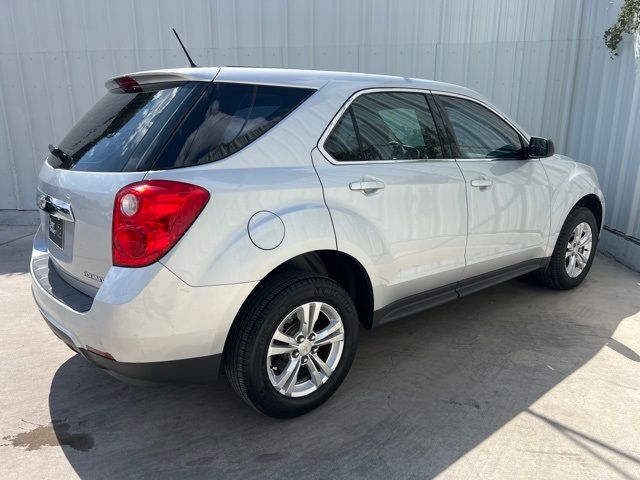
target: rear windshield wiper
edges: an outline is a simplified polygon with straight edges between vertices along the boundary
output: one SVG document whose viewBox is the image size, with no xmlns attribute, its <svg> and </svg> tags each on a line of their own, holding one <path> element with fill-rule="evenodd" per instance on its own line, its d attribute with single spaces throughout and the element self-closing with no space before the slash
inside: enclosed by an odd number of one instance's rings
<svg viewBox="0 0 640 480">
<path fill-rule="evenodd" d="M 75 162 L 72 156 L 65 152 L 59 148 L 49 144 L 48 148 L 51 154 L 58 158 L 62 163 L 61 167 L 69 169 Z"/>
</svg>

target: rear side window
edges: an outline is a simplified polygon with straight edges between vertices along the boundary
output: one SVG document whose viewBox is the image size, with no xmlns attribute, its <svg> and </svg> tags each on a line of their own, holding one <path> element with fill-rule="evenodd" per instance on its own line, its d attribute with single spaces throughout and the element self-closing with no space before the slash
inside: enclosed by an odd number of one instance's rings
<svg viewBox="0 0 640 480">
<path fill-rule="evenodd" d="M 417 93 L 390 92 L 366 94 L 355 99 L 324 143 L 324 149 L 334 158 L 339 161 L 366 160 L 364 161 L 391 160 L 432 159 L 442 158 L 442 148 L 425 94 Z"/>
<path fill-rule="evenodd" d="M 224 158 L 240 150 L 272 128 L 312 94 L 315 90 L 304 88 L 213 82 L 178 129 L 154 165 L 153 169 L 161 169 L 181 167 L 203 164 Z"/>
<path fill-rule="evenodd" d="M 54 167 L 81 171 L 104 172 L 117 172 L 125 170 L 136 170 L 139 165 L 143 163 L 145 155 L 159 133 L 171 124 L 171 120 L 180 116 L 202 92 L 206 85 L 198 82 L 185 82 L 187 83 L 158 84 L 142 87 L 142 92 L 128 93 L 118 90 L 108 91 L 77 123 L 57 146 L 70 157 L 71 161 L 63 162 L 53 156 L 49 157 L 50 164 Z"/>
<path fill-rule="evenodd" d="M 439 96 L 438 100 L 446 112 L 455 135 L 460 152 L 461 158 L 523 158 L 523 150 L 519 134 L 506 122 L 496 114 L 476 102 L 456 97 Z"/>
<path fill-rule="evenodd" d="M 362 156 L 360 146 L 356 132 L 351 107 L 338 122 L 324 144 L 324 149 L 333 157 L 339 161 L 355 161 L 362 160 Z"/>
</svg>

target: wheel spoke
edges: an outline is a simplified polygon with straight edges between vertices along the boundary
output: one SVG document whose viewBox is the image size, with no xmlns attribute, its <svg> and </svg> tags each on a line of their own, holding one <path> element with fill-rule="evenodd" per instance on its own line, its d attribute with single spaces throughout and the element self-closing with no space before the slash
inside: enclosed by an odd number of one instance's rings
<svg viewBox="0 0 640 480">
<path fill-rule="evenodd" d="M 315 362 L 318 368 L 324 375 L 328 377 L 329 376 L 333 373 L 333 369 L 326 364 L 317 354 L 311 354 L 310 356 L 313 362 Z"/>
<path fill-rule="evenodd" d="M 570 277 L 573 277 L 575 273 L 576 265 L 576 255 L 572 254 L 569 260 L 569 264 L 567 267 L 567 273 L 568 273 Z"/>
<path fill-rule="evenodd" d="M 301 363 L 298 358 L 296 364 L 292 374 L 286 382 L 285 381 L 284 390 L 285 394 L 290 395 L 294 388 L 297 382 Z"/>
<path fill-rule="evenodd" d="M 300 333 L 306 336 L 305 333 L 307 330 L 309 322 L 309 306 L 310 305 L 306 304 L 299 307 L 295 312 L 296 316 L 299 320 L 300 324 Z"/>
<path fill-rule="evenodd" d="M 297 345 L 296 339 L 291 336 L 285 334 L 279 330 L 277 330 L 272 339 L 286 344 L 288 345 L 295 346 Z"/>
<path fill-rule="evenodd" d="M 278 345 L 271 345 L 268 350 L 268 356 L 280 355 L 285 354 L 289 354 L 295 350 L 297 350 L 295 346 L 288 345 L 284 346 Z"/>
<path fill-rule="evenodd" d="M 316 302 L 309 304 L 311 305 L 310 320 L 308 329 L 306 337 L 307 336 L 312 332 L 319 317 L 320 311 L 321 311 L 322 303 Z"/>
<path fill-rule="evenodd" d="M 344 334 L 341 332 L 335 332 L 323 338 L 320 340 L 315 342 L 315 346 L 320 346 L 327 345 L 332 343 L 339 342 L 344 340 Z"/>
<path fill-rule="evenodd" d="M 588 258 L 588 256 L 584 256 L 584 254 L 579 252 L 577 253 L 577 257 L 576 259 L 579 265 L 579 267 L 583 269 L 586 265 Z"/>
<path fill-rule="evenodd" d="M 300 329 L 303 336 L 308 337 L 313 330 L 315 324 L 318 318 L 321 308 L 322 304 L 318 302 L 312 302 L 304 305 L 299 308 L 297 312 L 300 323 Z"/>
<path fill-rule="evenodd" d="M 343 333 L 339 331 L 341 323 L 336 321 L 329 324 L 331 325 L 324 328 L 324 329 L 317 333 L 316 339 L 314 343 L 316 346 L 320 346 L 335 342 L 340 341 L 344 339 Z"/>
<path fill-rule="evenodd" d="M 579 240 L 578 245 L 579 246 L 584 246 L 592 242 L 592 233 L 590 232 L 588 232 Z"/>
<path fill-rule="evenodd" d="M 289 361 L 284 371 L 280 375 L 276 377 L 276 382 L 274 386 L 279 390 L 286 394 L 290 394 L 296 384 L 301 363 L 300 357 L 293 359 L 292 357 Z"/>
<path fill-rule="evenodd" d="M 306 364 L 308 370 L 310 374 L 311 381 L 313 382 L 316 387 L 320 387 L 323 383 L 323 378 L 324 380 L 322 373 L 319 371 L 312 357 L 312 359 Z"/>
</svg>

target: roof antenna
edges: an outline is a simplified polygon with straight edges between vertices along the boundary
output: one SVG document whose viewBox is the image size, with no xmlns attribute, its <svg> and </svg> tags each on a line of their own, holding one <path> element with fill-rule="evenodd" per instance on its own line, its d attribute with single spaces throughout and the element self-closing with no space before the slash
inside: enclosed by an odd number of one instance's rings
<svg viewBox="0 0 640 480">
<path fill-rule="evenodd" d="M 172 28 L 173 33 L 174 33 L 190 64 L 190 67 L 194 68 L 198 67 L 197 66 L 193 61 L 185 47 L 178 34 L 175 29 L 176 28 Z"/>
</svg>

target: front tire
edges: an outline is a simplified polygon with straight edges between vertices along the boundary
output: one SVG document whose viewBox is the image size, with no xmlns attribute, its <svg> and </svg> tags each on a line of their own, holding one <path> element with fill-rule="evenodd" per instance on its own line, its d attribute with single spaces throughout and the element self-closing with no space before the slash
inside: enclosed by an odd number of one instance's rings
<svg viewBox="0 0 640 480">
<path fill-rule="evenodd" d="M 242 308 L 230 332 L 224 356 L 226 375 L 237 394 L 250 405 L 269 416 L 278 417 L 295 417 L 312 410 L 327 400 L 338 388 L 348 373 L 355 356 L 359 324 L 356 309 L 351 298 L 341 286 L 329 278 L 304 272 L 286 272 L 276 275 L 259 285 Z"/>
<path fill-rule="evenodd" d="M 580 284 L 586 277 L 592 265 L 598 240 L 598 226 L 594 215 L 591 210 L 579 206 L 570 212 L 559 234 L 555 248 L 547 268 L 536 275 L 539 282 L 552 288 L 562 290 L 574 288 Z"/>
</svg>

